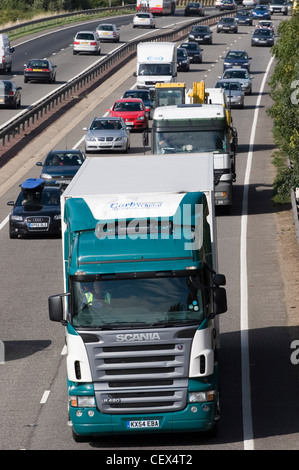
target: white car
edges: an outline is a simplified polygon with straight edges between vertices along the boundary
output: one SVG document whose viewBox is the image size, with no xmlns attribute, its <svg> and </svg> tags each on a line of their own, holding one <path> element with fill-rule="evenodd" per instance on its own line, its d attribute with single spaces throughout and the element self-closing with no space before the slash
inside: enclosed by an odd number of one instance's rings
<svg viewBox="0 0 299 470">
<path fill-rule="evenodd" d="M 119 42 L 120 38 L 120 32 L 119 28 L 117 28 L 115 24 L 99 24 L 97 28 L 96 27 L 96 31 L 100 40 L 107 40 L 115 42 Z"/>
<path fill-rule="evenodd" d="M 100 54 L 100 40 L 96 32 L 92 31 L 78 31 L 74 39 L 73 46 L 73 54 L 75 55 L 78 53 L 87 53 Z"/>
<path fill-rule="evenodd" d="M 142 12 L 135 14 L 135 15 L 133 19 L 133 28 L 140 27 L 146 27 L 155 28 L 156 24 L 156 21 L 152 13 L 148 12 Z"/>
<path fill-rule="evenodd" d="M 242 5 L 246 7 L 250 7 L 250 6 L 254 7 L 258 5 L 259 5 L 259 0 L 243 0 L 242 3 Z"/>
</svg>

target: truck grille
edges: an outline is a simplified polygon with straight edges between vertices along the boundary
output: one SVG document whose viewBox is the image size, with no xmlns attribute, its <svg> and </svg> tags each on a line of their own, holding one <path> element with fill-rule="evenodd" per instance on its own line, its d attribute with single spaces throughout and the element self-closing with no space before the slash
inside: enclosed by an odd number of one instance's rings
<svg viewBox="0 0 299 470">
<path fill-rule="evenodd" d="M 97 334 L 99 342 L 89 342 L 86 338 L 90 335 L 82 333 L 82 337 L 88 353 L 95 390 L 97 405 L 100 411 L 104 413 L 141 413 L 176 411 L 185 408 L 187 401 L 189 362 L 191 346 L 195 328 L 188 328 L 183 329 L 171 328 L 162 330 L 138 331 L 122 331 L 123 338 L 130 337 L 130 342 L 117 342 L 117 335 L 119 331 L 92 332 L 93 337 Z M 154 332 L 156 338 L 148 341 L 140 339 L 145 337 Z M 138 338 L 133 340 L 135 344 L 131 344 L 132 338 Z"/>
</svg>

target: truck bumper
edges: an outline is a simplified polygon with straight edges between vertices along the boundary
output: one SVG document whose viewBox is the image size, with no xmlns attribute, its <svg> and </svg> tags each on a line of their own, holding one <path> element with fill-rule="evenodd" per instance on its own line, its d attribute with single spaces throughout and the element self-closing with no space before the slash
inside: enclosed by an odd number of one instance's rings
<svg viewBox="0 0 299 470">
<path fill-rule="evenodd" d="M 119 415 L 103 414 L 94 408 L 74 408 L 70 407 L 70 417 L 75 435 L 82 436 L 89 436 L 94 437 L 103 435 L 149 433 L 182 432 L 203 432 L 212 429 L 215 424 L 217 406 L 215 401 L 206 403 L 198 403 L 190 404 L 183 410 L 172 413 L 155 414 L 147 415 Z M 92 409 L 94 413 L 92 417 L 89 415 Z M 138 423 L 144 423 L 139 426 Z"/>
</svg>

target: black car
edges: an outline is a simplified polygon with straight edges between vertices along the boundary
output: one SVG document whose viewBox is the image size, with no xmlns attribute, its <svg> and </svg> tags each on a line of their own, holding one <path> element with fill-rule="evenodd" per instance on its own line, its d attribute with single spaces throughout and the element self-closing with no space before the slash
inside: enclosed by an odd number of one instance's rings
<svg viewBox="0 0 299 470">
<path fill-rule="evenodd" d="M 83 163 L 85 159 L 85 154 L 81 150 L 75 149 L 71 149 L 67 150 L 53 150 L 48 153 L 43 164 L 41 161 L 36 163 L 37 166 L 43 166 L 40 177 L 47 182 L 59 184 L 63 184 L 67 185 L 71 180 L 79 169 Z"/>
<path fill-rule="evenodd" d="M 50 83 L 54 83 L 56 80 L 56 67 L 58 66 L 52 64 L 50 60 L 46 59 L 31 59 L 25 67 L 24 72 L 24 82 L 26 83 L 30 81 L 46 82 Z"/>
<path fill-rule="evenodd" d="M 251 10 L 240 10 L 235 16 L 235 18 L 238 24 L 248 25 L 252 26 L 253 22 L 253 19 Z"/>
<path fill-rule="evenodd" d="M 230 32 L 237 33 L 238 31 L 238 24 L 235 18 L 229 17 L 223 17 L 217 24 L 217 33 L 224 32 Z"/>
<path fill-rule="evenodd" d="M 186 49 L 184 48 L 179 47 L 178 49 L 177 47 L 177 70 L 180 71 L 189 71 L 190 69 L 190 59 L 188 56 Z"/>
<path fill-rule="evenodd" d="M 190 62 L 193 63 L 202 63 L 202 50 L 196 42 L 189 42 L 185 43 L 182 43 L 179 47 L 185 49 L 190 59 Z"/>
<path fill-rule="evenodd" d="M 204 8 L 202 4 L 203 3 L 197 2 L 190 2 L 192 3 L 188 3 L 185 8 L 184 13 L 185 16 L 194 16 L 192 15 L 200 16 L 204 16 L 205 14 Z"/>
<path fill-rule="evenodd" d="M 36 186 L 31 189 L 24 189 L 22 184 L 21 191 L 16 201 L 9 201 L 7 204 L 14 207 L 9 217 L 9 238 L 17 238 L 18 236 L 35 235 L 61 235 L 61 214 L 60 199 L 62 192 L 60 186 L 50 185 L 46 185 L 42 179 L 30 179 L 25 182 L 36 183 Z"/>
<path fill-rule="evenodd" d="M 270 47 L 274 45 L 274 34 L 272 30 L 261 28 L 257 28 L 252 35 L 251 40 L 251 46 L 266 46 Z"/>
<path fill-rule="evenodd" d="M 191 31 L 189 32 L 188 39 L 189 41 L 194 42 L 206 44 L 212 44 L 212 32 L 209 26 L 203 25 L 197 25 L 192 27 Z"/>
<path fill-rule="evenodd" d="M 8 80 L 0 80 L 0 106 L 6 107 L 17 108 L 21 106 L 21 91 L 22 87 L 18 87 L 14 81 Z"/>
</svg>

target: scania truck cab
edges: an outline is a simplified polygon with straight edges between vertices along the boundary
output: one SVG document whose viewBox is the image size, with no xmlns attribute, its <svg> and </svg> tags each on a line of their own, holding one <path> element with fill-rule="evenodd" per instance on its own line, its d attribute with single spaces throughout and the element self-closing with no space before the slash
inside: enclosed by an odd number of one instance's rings
<svg viewBox="0 0 299 470">
<path fill-rule="evenodd" d="M 49 297 L 50 320 L 61 322 L 65 327 L 67 350 L 67 377 L 69 408 L 69 420 L 72 426 L 74 439 L 78 441 L 116 434 L 135 435 L 139 433 L 205 431 L 214 430 L 219 416 L 218 360 L 219 333 L 217 315 L 226 311 L 225 276 L 217 273 L 217 257 L 213 191 L 213 159 L 207 154 L 195 162 L 191 155 L 148 156 L 144 155 L 107 158 L 87 158 L 62 196 L 64 293 Z M 186 171 L 192 165 L 194 171 Z"/>
</svg>

